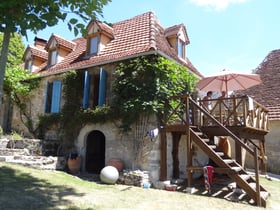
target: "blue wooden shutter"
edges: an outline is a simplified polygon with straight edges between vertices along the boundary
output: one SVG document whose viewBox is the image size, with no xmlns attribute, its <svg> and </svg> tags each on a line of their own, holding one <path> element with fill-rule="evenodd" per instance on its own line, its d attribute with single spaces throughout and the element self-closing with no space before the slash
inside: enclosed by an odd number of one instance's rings
<svg viewBox="0 0 280 210">
<path fill-rule="evenodd" d="M 99 90 L 98 105 L 99 106 L 101 106 L 105 104 L 106 88 L 106 74 L 105 70 L 101 68 L 100 71 L 100 75 Z"/>
<path fill-rule="evenodd" d="M 49 97 L 48 99 L 49 87 L 49 82 L 47 82 L 46 85 L 46 91 L 45 104 L 45 109 L 44 107 L 45 112 L 48 112 L 48 105 Z"/>
<path fill-rule="evenodd" d="M 90 79 L 90 75 L 88 71 L 85 71 L 84 84 L 84 90 L 83 103 L 83 107 L 84 109 L 88 108 L 89 104 L 89 95 Z"/>
<path fill-rule="evenodd" d="M 57 113 L 59 112 L 60 104 L 61 88 L 61 81 L 54 81 L 53 84 L 52 96 L 51 113 Z"/>
</svg>

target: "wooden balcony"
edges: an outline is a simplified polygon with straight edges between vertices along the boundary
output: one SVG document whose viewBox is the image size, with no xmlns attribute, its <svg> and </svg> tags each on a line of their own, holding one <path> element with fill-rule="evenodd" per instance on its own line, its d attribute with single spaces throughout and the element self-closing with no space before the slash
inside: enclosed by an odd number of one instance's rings
<svg viewBox="0 0 280 210">
<path fill-rule="evenodd" d="M 199 99 L 199 104 L 205 109 L 204 103 L 206 102 L 211 104 L 212 109 L 207 111 L 226 127 L 246 127 L 265 132 L 268 132 L 269 128 L 268 123 L 268 109 L 263 106 L 251 98 L 247 96 L 240 97 L 231 97 L 220 99 L 214 99 L 205 101 Z M 205 126 L 209 127 L 214 126 L 214 123 L 209 120 L 203 120 L 203 112 L 198 112 L 194 110 L 194 112 L 199 116 L 193 116 L 198 118 L 198 126 Z"/>
<path fill-rule="evenodd" d="M 178 178 L 179 174 L 178 148 L 179 142 L 182 136 L 186 137 L 187 161 L 188 185 L 191 185 L 192 170 L 197 170 L 192 163 L 192 148 L 194 143 L 201 148 L 210 159 L 219 166 L 214 170 L 226 172 L 228 176 L 235 180 L 239 186 L 245 190 L 258 204 L 263 206 L 265 202 L 260 196 L 260 190 L 256 191 L 247 186 L 250 184 L 244 182 L 241 178 L 247 172 L 242 169 L 242 174 L 233 174 L 230 172 L 234 167 L 229 165 L 226 159 L 221 159 L 219 151 L 213 151 L 216 146 L 213 142 L 215 136 L 220 136 L 227 137 L 235 146 L 235 155 L 232 160 L 240 167 L 244 167 L 241 151 L 245 151 L 254 158 L 254 164 L 256 180 L 256 184 L 259 185 L 258 181 L 259 167 L 261 168 L 262 173 L 266 173 L 265 136 L 269 132 L 268 113 L 268 109 L 247 96 L 237 97 L 231 97 L 220 99 L 215 99 L 204 101 L 200 100 L 196 101 L 187 95 L 173 97 L 166 101 L 165 110 L 163 114 L 160 132 L 161 140 L 161 180 L 165 180 L 167 175 L 167 138 L 166 133 L 170 132 L 172 136 L 173 177 Z M 204 105 L 206 101 L 211 103 L 211 109 L 207 109 Z M 202 170 L 201 166 L 198 170 Z"/>
<path fill-rule="evenodd" d="M 188 110 L 186 110 L 186 105 L 184 101 L 179 102 L 176 107 L 172 108 L 172 112 L 165 116 L 164 121 L 165 129 L 168 131 L 186 132 L 186 124 L 193 126 L 198 126 L 211 133 L 215 136 L 220 136 L 225 134 L 215 121 L 216 120 L 224 126 L 233 131 L 244 131 L 252 134 L 252 135 L 256 134 L 265 135 L 269 132 L 268 109 L 251 98 L 247 96 L 243 96 L 241 97 L 231 97 L 220 99 L 203 100 L 199 100 L 196 102 L 199 107 L 197 107 L 190 103 L 188 106 Z M 204 106 L 205 102 L 210 102 L 212 107 L 210 111 Z M 205 112 L 209 113 L 213 117 L 209 117 Z M 179 99 L 174 97 L 174 100 Z"/>
</svg>

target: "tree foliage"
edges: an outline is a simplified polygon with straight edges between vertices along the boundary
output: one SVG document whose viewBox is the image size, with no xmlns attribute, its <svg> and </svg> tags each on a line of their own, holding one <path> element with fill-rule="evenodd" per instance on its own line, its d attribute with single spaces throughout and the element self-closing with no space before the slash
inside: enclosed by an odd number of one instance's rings
<svg viewBox="0 0 280 210">
<path fill-rule="evenodd" d="M 169 97 L 182 94 L 192 93 L 197 79 L 194 75 L 188 72 L 188 69 L 174 62 L 160 56 L 155 55 L 153 56 L 142 56 L 119 64 L 115 72 L 116 80 L 113 88 L 115 96 L 113 104 L 113 108 L 116 109 L 122 120 L 122 125 L 124 129 L 128 129 L 130 125 L 138 120 L 141 114 L 150 114 L 155 113 L 159 116 L 164 110 L 164 103 Z"/>
<path fill-rule="evenodd" d="M 21 35 L 17 33 L 13 33 L 11 36 L 10 45 L 9 45 L 7 61 L 7 68 L 10 68 L 19 66 L 22 62 L 22 58 L 25 48 L 25 46 L 23 42 L 22 37 Z M 0 33 L 0 48 L 2 47 L 3 43 L 3 33 Z"/>
<path fill-rule="evenodd" d="M 97 15 L 102 15 L 102 10 L 104 5 L 105 5 L 112 0 L 55 0 L 51 1 L 47 0 L 28 0 L 24 1 L 12 0 L 7 1 L 1 1 L 0 6 L 0 15 L 1 13 L 0 22 L 2 23 L 0 26 L 0 32 L 4 32 L 6 28 L 10 28 L 11 32 L 19 32 L 25 36 L 28 30 L 29 30 L 35 33 L 49 26 L 53 26 L 57 24 L 60 20 L 64 21 L 69 14 L 74 14 L 81 18 L 85 21 L 96 18 Z M 69 20 L 68 24 L 75 29 L 75 34 L 77 35 L 79 29 L 81 29 L 85 26 L 75 18 Z"/>
<path fill-rule="evenodd" d="M 51 1 L 47 0 L 27 0 L 23 1 L 15 0 L 10 0 L 8 1 L 0 1 L 0 32 L 4 32 L 3 44 L 1 49 L 0 64 L 0 104 L 2 96 L 3 83 L 6 65 L 11 33 L 18 32 L 24 36 L 26 36 L 28 30 L 35 33 L 47 27 L 56 25 L 60 20 L 64 21 L 69 14 L 73 14 L 81 18 L 85 21 L 96 18 L 97 14 L 102 16 L 102 7 L 112 0 L 55 0 Z M 79 31 L 83 31 L 85 25 L 77 20 L 77 18 L 73 18 L 68 21 L 68 28 L 74 30 L 75 35 L 77 35 Z"/>
</svg>

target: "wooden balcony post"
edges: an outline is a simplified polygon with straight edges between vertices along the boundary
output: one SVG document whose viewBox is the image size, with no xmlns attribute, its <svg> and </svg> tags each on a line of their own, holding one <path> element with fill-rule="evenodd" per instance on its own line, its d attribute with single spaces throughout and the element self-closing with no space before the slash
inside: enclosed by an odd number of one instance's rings
<svg viewBox="0 0 280 210">
<path fill-rule="evenodd" d="M 259 177 L 259 168 L 258 155 L 258 151 L 256 147 L 254 147 L 254 152 L 255 156 L 254 154 L 255 169 L 255 173 L 256 187 L 256 198 L 257 206 L 261 206 L 260 188 Z"/>
<path fill-rule="evenodd" d="M 166 136 L 166 132 L 165 128 L 161 128 L 160 131 L 160 140 L 161 138 L 160 145 L 160 180 L 163 181 L 167 179 L 167 149 Z"/>
<path fill-rule="evenodd" d="M 176 132 L 172 132 L 172 140 L 173 144 L 172 149 L 173 167 L 173 178 L 177 179 L 178 177 L 179 179 L 179 159 L 178 154 L 179 148 L 179 144 L 181 136 L 180 134 Z"/>
</svg>

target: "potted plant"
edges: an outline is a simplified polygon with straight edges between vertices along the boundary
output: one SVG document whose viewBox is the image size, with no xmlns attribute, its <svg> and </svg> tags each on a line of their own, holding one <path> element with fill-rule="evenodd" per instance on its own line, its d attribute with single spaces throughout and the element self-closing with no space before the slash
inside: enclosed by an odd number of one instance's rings
<svg viewBox="0 0 280 210">
<path fill-rule="evenodd" d="M 80 171 L 81 163 L 81 157 L 78 152 L 74 151 L 76 152 L 71 152 L 68 157 L 67 163 L 69 171 L 72 174 L 76 174 Z"/>
</svg>

